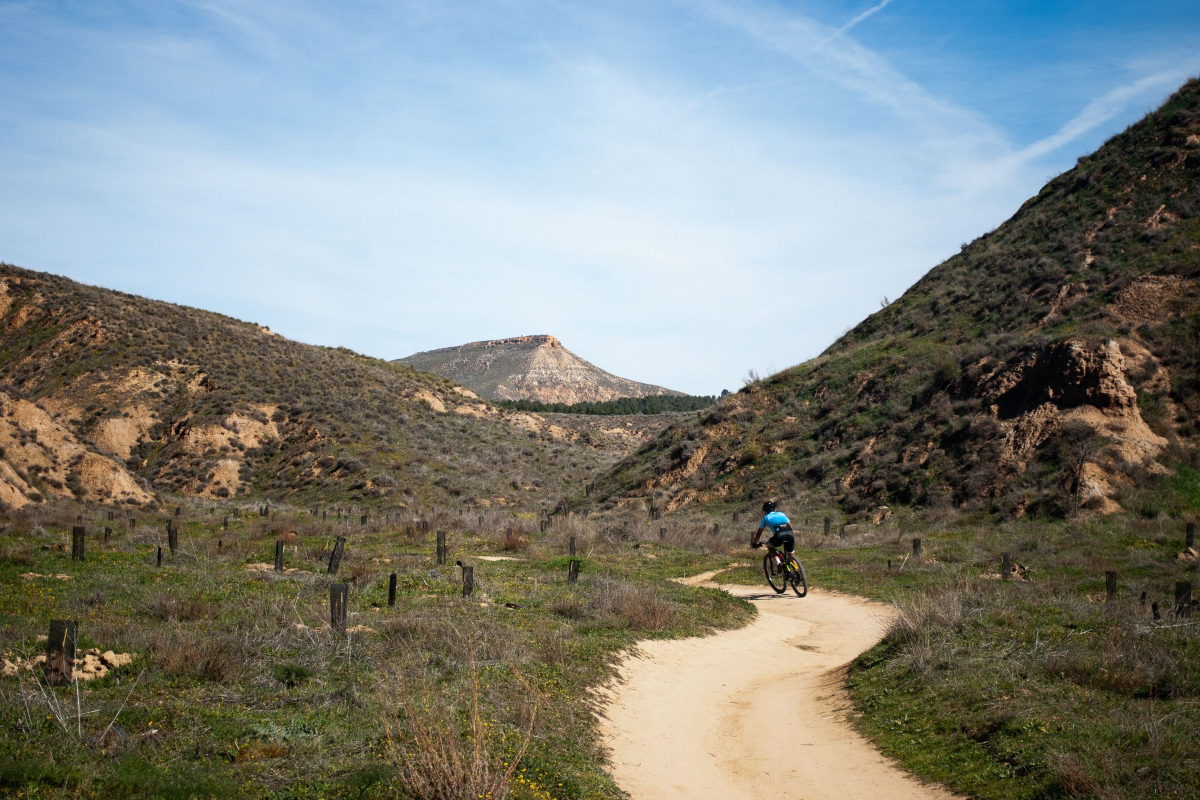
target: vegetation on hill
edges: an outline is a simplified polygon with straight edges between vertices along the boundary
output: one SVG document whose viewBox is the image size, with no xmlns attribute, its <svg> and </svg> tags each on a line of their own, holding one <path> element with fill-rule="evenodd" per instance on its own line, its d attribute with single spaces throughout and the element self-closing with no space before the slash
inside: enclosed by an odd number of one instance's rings
<svg viewBox="0 0 1200 800">
<path fill-rule="evenodd" d="M 352 500 L 425 507 L 452 503 L 525 504 L 579 491 L 583 477 L 612 462 L 610 452 L 547 433 L 547 424 L 533 415 L 504 412 L 465 393 L 447 379 L 338 348 L 317 347 L 288 340 L 256 325 L 207 312 L 79 284 L 61 277 L 0 265 L 0 386 L 8 396 L 38 403 L 62 429 L 91 449 L 125 466 L 154 490 L 219 498 L 249 493 L 309 500 Z M 52 496 L 76 473 L 43 459 L 37 463 L 13 462 L 17 497 Z M 68 496 L 106 500 L 77 480 Z M 11 432 L 14 441 L 39 435 L 26 425 Z M 0 467 L 0 483 L 11 474 Z"/>
<path fill-rule="evenodd" d="M 1154 515 L 1163 507 L 1146 505 L 1154 497 L 1176 512 L 1184 510 L 1186 489 L 1169 495 L 1145 488 L 1168 474 L 1195 475 L 1197 449 L 1200 415 L 1200 81 L 1192 80 L 1163 106 L 1052 181 L 1005 223 L 934 269 L 900 298 L 855 327 L 818 358 L 747 386 L 719 402 L 695 423 L 678 425 L 639 451 L 596 485 L 607 499 L 644 496 L 662 508 L 822 491 L 853 515 L 878 515 L 882 506 L 955 507 L 1013 517 L 1025 514 L 1070 515 L 1082 507 L 1110 511 L 1122 506 Z"/>
<path fill-rule="evenodd" d="M 498 405 L 505 408 L 538 413 L 560 413 L 594 415 L 627 415 L 672 413 L 696 411 L 709 407 L 715 402 L 715 396 L 653 395 L 644 397 L 626 398 L 602 402 L 592 402 L 568 404 L 558 403 L 544 403 L 530 400 L 498 401 Z"/>
</svg>

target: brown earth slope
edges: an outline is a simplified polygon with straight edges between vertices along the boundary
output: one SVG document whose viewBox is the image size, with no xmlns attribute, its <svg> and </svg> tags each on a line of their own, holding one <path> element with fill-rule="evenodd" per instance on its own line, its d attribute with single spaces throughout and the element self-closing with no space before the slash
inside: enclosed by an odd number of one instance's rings
<svg viewBox="0 0 1200 800">
<path fill-rule="evenodd" d="M 540 402 L 569 404 L 610 401 L 623 398 L 681 394 L 661 387 L 628 380 L 611 374 L 582 359 L 566 348 L 554 336 L 535 335 L 479 342 L 418 353 L 398 361 L 417 369 L 450 378 L 489 400 L 531 400 Z"/>
<path fill-rule="evenodd" d="M 753 384 L 717 404 L 698 422 L 671 429 L 618 467 L 599 484 L 610 501 L 641 497 L 669 510 L 689 503 L 738 502 L 813 492 L 853 514 L 881 516 L 883 506 L 906 504 L 985 510 L 1010 516 L 1032 512 L 1073 513 L 1078 506 L 1107 510 L 1133 505 L 1155 514 L 1145 489 L 1165 473 L 1189 506 L 1200 501 L 1200 478 L 1195 447 L 1200 419 L 1200 81 L 1192 80 L 1159 109 L 1047 184 L 1009 220 L 934 269 L 897 300 L 850 331 L 818 358 Z"/>
<path fill-rule="evenodd" d="M 217 498 L 256 494 L 299 500 L 377 501 L 395 505 L 523 505 L 578 492 L 583 481 L 633 447 L 636 438 L 598 435 L 536 415 L 502 410 L 446 379 L 340 349 L 316 347 L 291 341 L 259 326 L 215 314 L 79 284 L 66 279 L 0 264 L 0 503 L 12 507 L 56 495 L 144 504 L 158 491 Z"/>
</svg>

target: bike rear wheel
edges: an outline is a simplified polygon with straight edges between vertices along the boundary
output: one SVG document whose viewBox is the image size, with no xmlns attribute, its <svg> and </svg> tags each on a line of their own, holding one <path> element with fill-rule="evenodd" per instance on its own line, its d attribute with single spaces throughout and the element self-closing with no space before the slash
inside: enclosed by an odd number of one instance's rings
<svg viewBox="0 0 1200 800">
<path fill-rule="evenodd" d="M 787 590 L 787 574 L 784 569 L 775 565 L 775 559 L 773 554 L 768 552 L 763 559 L 763 569 L 767 582 L 777 594 L 782 593 Z"/>
<path fill-rule="evenodd" d="M 808 587 L 806 573 L 802 564 L 792 556 L 789 560 L 787 577 L 790 584 L 797 597 L 805 597 L 808 591 Z"/>
</svg>

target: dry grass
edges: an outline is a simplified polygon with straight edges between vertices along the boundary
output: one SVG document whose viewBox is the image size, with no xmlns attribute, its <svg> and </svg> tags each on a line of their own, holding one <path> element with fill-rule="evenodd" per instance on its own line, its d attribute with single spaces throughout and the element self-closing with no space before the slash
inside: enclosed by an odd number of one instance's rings
<svg viewBox="0 0 1200 800">
<path fill-rule="evenodd" d="M 406 796 L 419 800 L 476 800 L 480 798 L 504 800 L 512 788 L 519 761 L 529 746 L 537 706 L 530 708 L 527 728 L 523 731 L 507 730 L 493 722 L 486 721 L 480 707 L 479 680 L 473 669 L 466 708 L 457 708 L 446 702 L 444 695 L 414 694 L 402 678 L 396 676 L 393 686 L 402 711 L 398 725 L 385 718 L 387 752 L 395 767 L 397 778 Z"/>
</svg>

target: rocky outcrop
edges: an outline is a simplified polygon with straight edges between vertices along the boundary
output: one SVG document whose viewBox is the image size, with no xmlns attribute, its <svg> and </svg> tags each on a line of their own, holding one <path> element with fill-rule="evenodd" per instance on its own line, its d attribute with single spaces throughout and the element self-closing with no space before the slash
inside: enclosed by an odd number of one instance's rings
<svg viewBox="0 0 1200 800">
<path fill-rule="evenodd" d="M 618 377 L 599 368 L 574 354 L 552 335 L 533 335 L 477 342 L 415 354 L 399 361 L 421 371 L 430 372 L 452 379 L 488 400 L 531 400 L 540 402 L 569 404 L 608 401 L 622 398 L 681 394 L 664 388 Z"/>
</svg>

